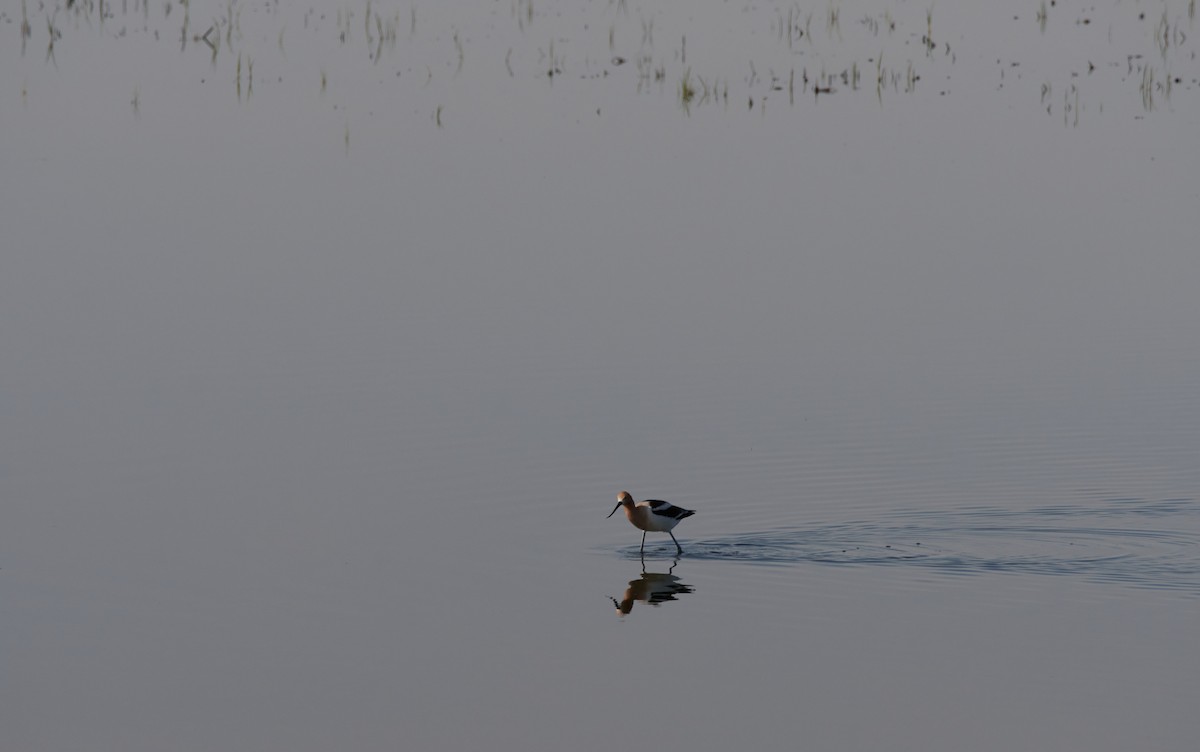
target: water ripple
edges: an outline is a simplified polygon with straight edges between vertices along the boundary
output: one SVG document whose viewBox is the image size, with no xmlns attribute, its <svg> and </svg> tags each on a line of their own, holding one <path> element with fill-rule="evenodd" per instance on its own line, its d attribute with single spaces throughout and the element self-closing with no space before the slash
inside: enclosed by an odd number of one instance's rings
<svg viewBox="0 0 1200 752">
<path fill-rule="evenodd" d="M 903 512 L 870 522 L 833 523 L 688 541 L 684 545 L 689 559 L 736 561 L 765 565 L 812 563 L 847 566 L 919 566 L 949 575 L 970 576 L 996 572 L 1078 577 L 1091 581 L 1200 594 L 1200 506 L 1192 499 L 1168 499 L 1150 502 L 1133 499 L 1112 499 L 1099 506 L 1048 506 L 1016 512 L 989 506 L 942 512 L 924 511 Z M 1138 526 L 1140 521 L 1162 522 L 1170 518 L 1179 523 L 1171 528 Z M 636 548 L 623 553 L 637 557 Z"/>
</svg>

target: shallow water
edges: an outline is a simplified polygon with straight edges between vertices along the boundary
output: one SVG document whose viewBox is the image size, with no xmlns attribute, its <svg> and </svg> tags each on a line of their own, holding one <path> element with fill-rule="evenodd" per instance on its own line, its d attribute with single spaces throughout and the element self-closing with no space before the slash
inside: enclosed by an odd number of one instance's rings
<svg viewBox="0 0 1200 752">
<path fill-rule="evenodd" d="M 1200 598 L 1200 336 L 1195 245 L 1197 76 L 1189 3 L 1049 6 L 1012 6 L 877 4 L 478 3 L 302 6 L 87 4 L 48 6 L 5 8 L 0 21 L 0 341 L 0 749 L 418 749 L 785 748 L 1184 750 L 1198 737 L 1195 620 Z M 695 509 L 670 541 L 607 515 L 621 489 Z"/>
<path fill-rule="evenodd" d="M 1004 509 L 929 511 L 905 515 L 895 524 L 878 523 L 838 524 L 738 535 L 720 539 L 691 542 L 686 553 L 689 559 L 733 560 L 765 564 L 796 564 L 808 562 L 866 566 L 903 565 L 929 568 L 942 574 L 1024 573 L 1064 576 L 1200 594 L 1200 571 L 1194 552 L 1196 533 L 1179 533 L 1174 525 L 1195 528 L 1195 511 L 1172 514 L 1161 529 L 1075 526 L 1064 523 L 1064 518 L 1091 518 L 1097 512 L 1088 508 L 1074 510 L 1050 509 L 1021 514 Z M 631 550 L 626 555 L 637 559 L 642 552 Z M 1132 514 L 1155 514 L 1137 509 Z"/>
</svg>

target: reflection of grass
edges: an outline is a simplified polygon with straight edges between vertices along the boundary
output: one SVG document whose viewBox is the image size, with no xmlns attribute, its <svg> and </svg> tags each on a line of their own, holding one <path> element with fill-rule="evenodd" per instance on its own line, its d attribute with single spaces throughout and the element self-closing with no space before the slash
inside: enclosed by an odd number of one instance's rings
<svg viewBox="0 0 1200 752">
<path fill-rule="evenodd" d="M 827 32 L 831 38 L 836 34 L 840 41 L 842 38 L 840 27 L 840 8 L 835 6 L 833 0 L 830 1 L 827 14 Z"/>
<path fill-rule="evenodd" d="M 883 53 L 882 49 L 877 59 L 877 87 L 876 85 L 877 98 L 882 104 L 882 94 L 885 83 L 885 76 L 883 66 Z"/>
<path fill-rule="evenodd" d="M 235 83 L 238 100 L 241 101 L 242 97 L 242 53 L 239 52 L 236 65 L 235 74 Z M 253 59 L 248 55 L 246 56 L 247 66 L 247 79 L 246 98 L 249 99 L 253 92 Z M 324 88 L 324 73 L 322 73 L 322 85 Z"/>
<path fill-rule="evenodd" d="M 1161 81 L 1157 80 L 1158 76 L 1154 68 L 1147 64 L 1143 69 L 1143 74 L 1140 89 L 1144 110 L 1151 111 L 1156 109 L 1155 94 L 1161 92 L 1164 99 L 1169 102 L 1173 85 L 1176 81 L 1170 71 L 1164 70 Z"/>
</svg>

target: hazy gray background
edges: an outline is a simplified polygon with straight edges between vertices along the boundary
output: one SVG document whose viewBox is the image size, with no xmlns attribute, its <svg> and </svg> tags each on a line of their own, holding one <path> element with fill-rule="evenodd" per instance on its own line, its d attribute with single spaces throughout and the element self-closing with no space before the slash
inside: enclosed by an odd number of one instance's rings
<svg viewBox="0 0 1200 752">
<path fill-rule="evenodd" d="M 1037 5 L 871 3 L 514 3 L 406 4 L 316 6 L 118 4 L 26 7 L 30 33 L 23 45 L 19 4 L 0 14 L 0 749 L 12 750 L 601 749 L 1190 749 L 1200 731 L 1195 626 L 1200 593 L 1200 335 L 1196 37 L 1187 3 L 1055 4 L 1041 29 Z M 698 510 L 675 531 L 688 553 L 674 567 L 657 535 L 644 568 L 676 578 L 675 600 L 648 606 L 634 527 L 608 513 L 621 489 Z"/>
</svg>

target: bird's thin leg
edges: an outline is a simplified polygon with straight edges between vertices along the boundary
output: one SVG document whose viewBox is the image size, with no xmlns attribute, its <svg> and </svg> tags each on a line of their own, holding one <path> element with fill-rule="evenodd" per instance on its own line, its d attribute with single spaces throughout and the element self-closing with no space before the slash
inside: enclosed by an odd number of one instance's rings
<svg viewBox="0 0 1200 752">
<path fill-rule="evenodd" d="M 641 550 L 643 554 L 644 552 L 644 545 L 646 533 L 644 530 L 643 535 L 643 540 L 642 538 Z"/>
<path fill-rule="evenodd" d="M 682 554 L 683 551 L 677 540 L 671 531 L 667 531 L 672 538 L 676 545 L 678 554 Z"/>
</svg>

